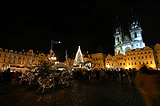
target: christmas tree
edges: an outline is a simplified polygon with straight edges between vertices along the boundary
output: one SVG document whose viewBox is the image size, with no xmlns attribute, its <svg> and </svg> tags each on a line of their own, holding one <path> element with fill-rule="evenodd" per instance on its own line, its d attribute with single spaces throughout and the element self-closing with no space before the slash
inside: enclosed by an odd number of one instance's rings
<svg viewBox="0 0 160 106">
<path fill-rule="evenodd" d="M 78 50 L 76 54 L 75 61 L 74 59 L 74 64 L 75 66 L 79 66 L 81 62 L 82 64 L 84 62 L 83 59 L 82 53 L 79 45 Z"/>
</svg>

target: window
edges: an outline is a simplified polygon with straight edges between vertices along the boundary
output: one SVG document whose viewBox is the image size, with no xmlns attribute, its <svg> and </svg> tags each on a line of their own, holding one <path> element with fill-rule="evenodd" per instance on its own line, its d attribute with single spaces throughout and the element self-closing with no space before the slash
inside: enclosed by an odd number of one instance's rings
<svg viewBox="0 0 160 106">
<path fill-rule="evenodd" d="M 147 54 L 147 52 L 143 52 L 146 54 Z"/>
<path fill-rule="evenodd" d="M 147 52 L 150 53 L 150 52 L 151 51 Z"/>
<path fill-rule="evenodd" d="M 146 58 L 147 60 L 147 56 L 145 56 Z"/>
<path fill-rule="evenodd" d="M 138 63 L 141 64 L 141 62 Z"/>
<path fill-rule="evenodd" d="M 137 36 L 137 32 L 134 33 L 135 39 Z"/>
<path fill-rule="evenodd" d="M 132 56 L 131 59 L 132 61 Z"/>
<path fill-rule="evenodd" d="M 11 62 L 10 58 L 8 62 L 11 63 Z"/>
<path fill-rule="evenodd" d="M 130 62 L 128 62 L 128 65 L 130 65 Z"/>
<path fill-rule="evenodd" d="M 0 52 L 0 56 L 1 58 L 1 54 Z"/>
<path fill-rule="evenodd" d="M 125 66 L 125 63 L 122 64 Z"/>
<path fill-rule="evenodd" d="M 4 62 L 6 62 L 6 59 L 4 59 Z"/>
<path fill-rule="evenodd" d="M 13 63 L 15 63 L 15 60 L 13 60 Z"/>
<path fill-rule="evenodd" d="M 152 61 L 150 61 L 150 64 L 152 64 Z"/>
<path fill-rule="evenodd" d="M 140 59 L 140 56 L 138 56 L 138 59 Z"/>
<path fill-rule="evenodd" d="M 132 64 L 133 66 L 133 61 Z"/>
<path fill-rule="evenodd" d="M 140 54 L 138 53 L 137 53 L 138 55 Z"/>
<path fill-rule="evenodd" d="M 143 52 L 140 53 L 143 54 Z"/>
<path fill-rule="evenodd" d="M 4 57 L 6 57 L 6 54 L 4 54 Z"/>
<path fill-rule="evenodd" d="M 135 65 L 138 65 L 136 63 L 135 61 Z"/>
<path fill-rule="evenodd" d="M 143 60 L 143 55 L 142 58 Z"/>
<path fill-rule="evenodd" d="M 14 56 L 14 59 L 16 59 L 16 56 Z"/>
<path fill-rule="evenodd" d="M 158 64 L 159 64 L 158 60 L 157 63 Z"/>
<path fill-rule="evenodd" d="M 8 57 L 11 58 L 11 55 Z"/>
<path fill-rule="evenodd" d="M 147 64 L 149 64 L 147 60 L 146 63 Z"/>
<path fill-rule="evenodd" d="M 122 66 L 122 63 L 120 63 L 120 66 Z"/>
<path fill-rule="evenodd" d="M 151 55 L 149 55 L 149 58 L 151 58 Z"/>
<path fill-rule="evenodd" d="M 135 53 L 132 54 L 135 55 Z"/>
<path fill-rule="evenodd" d="M 117 37 L 117 41 L 119 42 L 119 37 Z"/>
<path fill-rule="evenodd" d="M 136 57 L 133 58 L 136 59 Z"/>
<path fill-rule="evenodd" d="M 128 59 L 129 61 L 129 58 Z"/>
</svg>

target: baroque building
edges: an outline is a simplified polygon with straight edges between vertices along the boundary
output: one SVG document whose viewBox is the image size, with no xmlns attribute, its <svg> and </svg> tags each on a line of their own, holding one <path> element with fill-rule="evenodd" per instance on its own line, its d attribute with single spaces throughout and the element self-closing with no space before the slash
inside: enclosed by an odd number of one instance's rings
<svg viewBox="0 0 160 106">
<path fill-rule="evenodd" d="M 37 54 L 32 51 L 34 50 L 30 50 L 26 52 L 23 50 L 20 52 L 15 51 L 6 49 L 4 51 L 1 47 L 0 50 L 0 70 L 6 70 L 8 68 L 14 68 L 14 69 L 18 67 L 22 67 L 35 66 L 39 65 L 41 60 L 47 59 L 46 58 L 45 54 L 41 53 Z"/>
<path fill-rule="evenodd" d="M 134 49 L 135 50 L 128 49 L 125 54 L 125 55 L 118 53 L 117 55 L 113 56 L 112 57 L 109 53 L 108 55 L 105 59 L 105 64 L 106 68 L 122 68 L 124 69 L 135 68 L 139 70 L 143 65 L 146 65 L 148 68 L 157 69 L 157 64 L 156 66 L 155 58 L 154 49 L 151 48 L 147 46 L 146 47 L 142 49 L 138 48 Z M 160 56 L 160 53 L 156 52 L 158 53 L 157 56 Z M 158 62 L 160 61 L 159 59 Z M 157 58 L 158 60 L 158 57 Z"/>
<path fill-rule="evenodd" d="M 115 32 L 114 30 L 115 43 L 114 48 L 115 46 L 114 52 L 116 56 L 119 52 L 120 53 L 125 55 L 125 52 L 129 49 L 133 50 L 137 48 L 141 48 L 141 49 L 145 47 L 145 43 L 143 42 L 142 33 L 142 29 L 138 20 L 138 19 L 135 18 L 137 17 L 132 16 L 131 21 L 129 22 L 130 24 L 129 29 L 129 33 L 130 34 L 124 33 L 123 29 L 119 23 L 119 21 L 116 25 Z"/>
<path fill-rule="evenodd" d="M 102 53 L 93 53 L 95 54 L 91 54 L 92 60 L 91 59 L 92 67 L 92 68 L 96 67 L 99 68 L 104 67 L 105 63 L 105 59 L 106 55 Z"/>
</svg>

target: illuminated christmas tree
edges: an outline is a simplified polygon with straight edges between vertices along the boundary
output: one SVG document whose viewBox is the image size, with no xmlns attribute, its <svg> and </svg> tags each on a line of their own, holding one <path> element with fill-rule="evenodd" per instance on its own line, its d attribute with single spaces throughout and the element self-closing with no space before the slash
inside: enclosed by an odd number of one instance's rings
<svg viewBox="0 0 160 106">
<path fill-rule="evenodd" d="M 80 65 L 80 63 L 84 62 L 83 59 L 82 53 L 80 47 L 79 45 L 78 50 L 76 54 L 76 56 L 74 62 L 75 67 L 76 66 Z"/>
</svg>

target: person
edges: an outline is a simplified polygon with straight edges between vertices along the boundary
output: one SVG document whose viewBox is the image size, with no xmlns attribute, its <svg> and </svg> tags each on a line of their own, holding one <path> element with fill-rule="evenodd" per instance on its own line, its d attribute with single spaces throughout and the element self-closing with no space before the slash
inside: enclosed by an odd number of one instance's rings
<svg viewBox="0 0 160 106">
<path fill-rule="evenodd" d="M 159 85 L 160 81 L 160 75 L 156 73 L 156 70 L 155 72 L 150 70 L 148 70 L 146 66 L 145 66 L 141 68 L 137 74 L 136 78 L 135 79 L 135 84 L 137 88 L 144 98 L 144 99 L 146 106 L 160 106 L 160 101 L 159 103 L 160 97 L 159 99 L 160 95 L 160 83 Z"/>
<path fill-rule="evenodd" d="M 82 69 L 82 76 L 83 74 L 82 85 L 83 83 L 86 84 L 87 75 L 87 71 L 84 69 Z"/>
<path fill-rule="evenodd" d="M 105 71 L 102 67 L 100 70 L 100 80 L 102 86 L 104 82 Z"/>
</svg>

